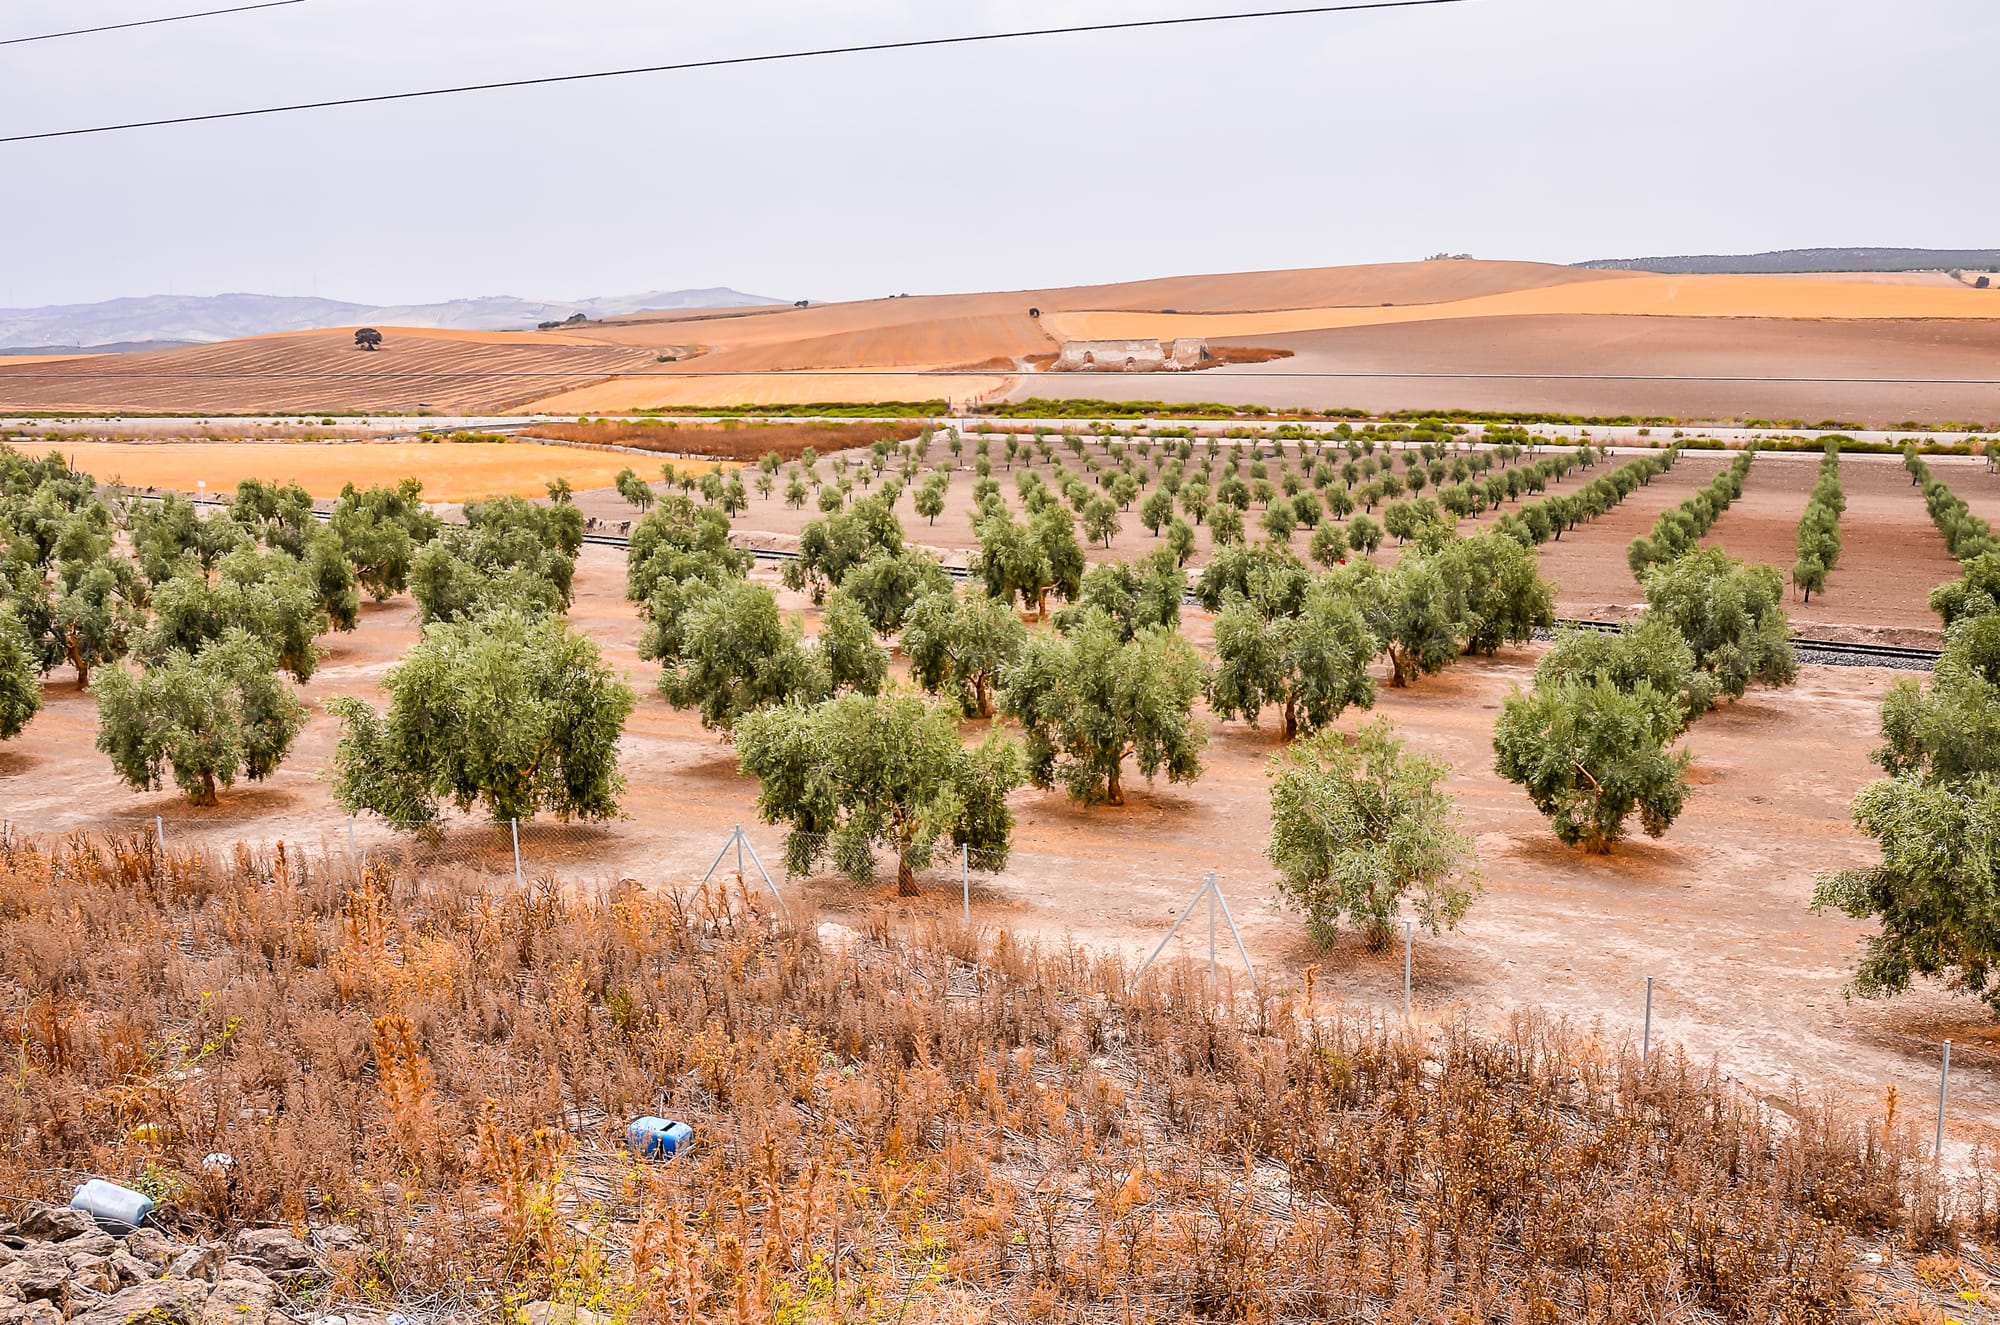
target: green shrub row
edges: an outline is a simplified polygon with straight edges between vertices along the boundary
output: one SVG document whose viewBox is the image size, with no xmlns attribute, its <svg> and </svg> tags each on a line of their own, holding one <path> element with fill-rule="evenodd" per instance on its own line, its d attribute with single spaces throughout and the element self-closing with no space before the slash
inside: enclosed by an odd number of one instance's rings
<svg viewBox="0 0 2000 1325">
<path fill-rule="evenodd" d="M 1838 472 L 1840 449 L 1839 444 L 1829 442 L 1820 465 L 1819 475 L 1798 528 L 1793 581 L 1808 603 L 1814 591 L 1822 591 L 1842 552 L 1843 543 L 1839 526 L 1846 504 Z"/>
<path fill-rule="evenodd" d="M 1757 449 L 1754 443 L 1712 480 L 1676 507 L 1665 512 L 1658 518 L 1650 534 L 1636 539 L 1628 547 L 1628 563 L 1635 575 L 1642 577 L 1648 568 L 1673 561 L 1693 549 L 1719 516 L 1740 494 Z"/>
<path fill-rule="evenodd" d="M 1913 447 L 1904 451 L 1904 462 L 1915 486 L 1921 487 L 1929 513 L 1953 557 L 1963 563 L 1985 553 L 2000 551 L 2000 541 L 1995 540 L 1991 527 L 1985 520 L 1973 514 L 1965 502 L 1942 480 L 1935 476 Z"/>
</svg>

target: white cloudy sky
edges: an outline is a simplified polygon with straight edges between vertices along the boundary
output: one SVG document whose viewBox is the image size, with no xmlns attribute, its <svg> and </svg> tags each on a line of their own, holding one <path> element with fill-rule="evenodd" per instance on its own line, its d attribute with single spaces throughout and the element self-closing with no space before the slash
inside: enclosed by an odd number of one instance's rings
<svg viewBox="0 0 2000 1325">
<path fill-rule="evenodd" d="M 715 284 L 799 299 L 1062 284 L 1176 273 L 1407 259 L 1439 250 L 1548 260 L 1839 244 L 2000 246 L 1991 82 L 2000 4 L 1977 0 L 1475 0 L 1439 8 L 1054 39 L 707 71 L 0 147 L 0 306 L 21 306 L 151 293 L 274 292 L 393 303 L 497 292 L 557 298 Z M 284 9 L 0 49 L 0 134 L 489 79 L 1018 27 L 1271 7 L 1270 0 L 852 0 L 314 0 Z M 227 0 L 9 0 L 0 37 L 212 7 Z"/>
</svg>

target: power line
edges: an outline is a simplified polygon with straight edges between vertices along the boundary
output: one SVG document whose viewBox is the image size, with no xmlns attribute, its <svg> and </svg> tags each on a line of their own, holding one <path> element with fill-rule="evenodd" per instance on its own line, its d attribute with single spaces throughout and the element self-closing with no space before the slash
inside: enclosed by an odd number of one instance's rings
<svg viewBox="0 0 2000 1325">
<path fill-rule="evenodd" d="M 20 372 L 9 368 L 0 356 L 0 387 L 10 381 L 334 381 L 358 383 L 407 381 L 566 380 L 588 379 L 577 389 L 628 379 L 677 380 L 748 378 L 979 378 L 1010 377 L 1031 381 L 1050 376 L 1072 377 L 1080 374 L 1042 374 L 1003 369 L 860 368 L 803 370 L 614 371 L 608 376 L 572 371 L 463 371 L 443 370 L 371 373 L 337 371 L 145 372 Z M 1357 371 L 1282 371 L 1235 374 L 1209 380 L 1239 384 L 1273 379 L 1350 380 L 1526 381 L 1759 384 L 1983 386 L 2000 386 L 2000 378 L 1872 377 L 1545 372 Z M 1149 374 L 1168 378 L 1182 374 Z"/>
<path fill-rule="evenodd" d="M 827 57 L 945 47 L 990 42 L 1379 10 L 1387 10 L 1467 3 L 1471 0 L 1359 0 L 1359 2 L 1220 14 L 1127 21 L 850 45 L 568 74 L 497 81 L 103 125 L 0 137 L 0 144 L 16 143 L 246 118 L 303 111 L 441 97 L 480 92 Z M 279 3 L 297 3 L 301 0 L 275 0 Z"/>
<path fill-rule="evenodd" d="M 21 37 L 0 39 L 0 47 L 54 40 L 58 39 L 173 23 L 305 3 L 305 0 L 262 0 L 262 2 L 200 12 L 159 17 Z"/>
</svg>

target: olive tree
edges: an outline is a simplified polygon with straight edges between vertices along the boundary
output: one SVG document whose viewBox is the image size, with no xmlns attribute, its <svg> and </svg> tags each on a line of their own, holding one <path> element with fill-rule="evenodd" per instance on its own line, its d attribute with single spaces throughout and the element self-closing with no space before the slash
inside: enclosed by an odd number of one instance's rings
<svg viewBox="0 0 2000 1325">
<path fill-rule="evenodd" d="M 822 602 L 828 591 L 841 584 L 849 571 L 878 555 L 899 553 L 903 547 L 903 530 L 887 503 L 878 498 L 863 498 L 849 508 L 808 523 L 800 534 L 797 558 L 785 564 L 782 577 L 790 589 L 809 593 L 814 603 Z"/>
<path fill-rule="evenodd" d="M 10 739 L 20 733 L 41 707 L 38 660 L 31 649 L 22 624 L 10 608 L 0 604 L 0 740 Z"/>
<path fill-rule="evenodd" d="M 1784 581 L 1782 574 L 1768 565 L 1745 565 L 1715 547 L 1700 547 L 1649 569 L 1642 578 L 1649 607 L 1683 635 L 1701 668 L 1713 674 L 1723 695 L 1741 699 L 1749 684 L 1789 685 L 1796 679 L 1797 665 L 1789 639 L 1789 622 L 1783 609 Z"/>
<path fill-rule="evenodd" d="M 840 583 L 840 589 L 862 612 L 878 634 L 889 635 L 902 628 L 912 606 L 923 596 L 950 586 L 950 577 L 935 557 L 927 552 L 907 547 L 899 551 L 879 553 L 847 571 Z"/>
<path fill-rule="evenodd" d="M 1201 774 L 1200 753 L 1207 735 L 1191 711 L 1205 684 L 1204 665 L 1191 644 L 1176 631 L 1161 627 L 1144 627 L 1128 642 L 1116 621 L 1093 610 L 1064 633 L 1033 638 L 1003 676 L 1002 708 L 1020 721 L 1025 732 L 1028 777 L 1038 787 L 1064 786 L 1074 800 L 1123 805 L 1122 764 L 1130 757 L 1149 781 L 1164 772 L 1170 782 L 1191 782 Z"/>
<path fill-rule="evenodd" d="M 301 564 L 281 553 L 260 553 L 243 546 L 223 560 L 220 574 L 213 582 L 197 573 L 182 574 L 157 585 L 152 593 L 153 621 L 135 650 L 148 663 L 162 661 L 175 650 L 195 655 L 232 630 L 242 629 L 268 646 L 278 665 L 302 683 L 310 679 L 320 656 L 315 640 L 330 627 L 327 616 Z"/>
<path fill-rule="evenodd" d="M 1454 801 L 1440 785 L 1450 771 L 1441 761 L 1407 752 L 1386 719 L 1377 719 L 1351 738 L 1333 729 L 1324 730 L 1297 743 L 1272 761 L 1271 840 L 1266 854 L 1279 873 L 1280 895 L 1305 915 L 1311 937 L 1323 945 L 1332 943 L 1343 920 L 1355 926 L 1373 951 L 1387 946 L 1395 913 L 1406 895 L 1412 899 L 1417 920 L 1433 933 L 1456 926 L 1480 888 L 1474 844 L 1460 826 Z"/>
<path fill-rule="evenodd" d="M 562 821 L 614 818 L 624 783 L 618 770 L 619 736 L 637 697 L 602 659 L 595 642 L 571 633 L 560 619 L 516 609 L 502 609 L 473 619 L 429 625 L 422 640 L 383 679 L 391 702 L 385 715 L 357 697 L 338 697 L 327 703 L 344 728 L 332 758 L 334 798 L 350 812 L 373 812 L 401 831 L 433 826 L 448 806 L 463 811 L 482 804 L 497 823 L 549 813 Z"/>
<path fill-rule="evenodd" d="M 54 596 L 45 599 L 46 611 L 36 613 L 38 625 L 46 632 L 45 666 L 64 661 L 74 669 L 79 686 L 88 686 L 93 670 L 126 657 L 146 628 L 145 589 L 133 564 L 117 557 L 103 557 L 87 563 L 67 563 L 61 568 Z"/>
<path fill-rule="evenodd" d="M 900 641 L 900 649 L 910 665 L 912 678 L 928 693 L 954 696 L 967 717 L 991 718 L 994 714 L 994 689 L 1000 675 L 1027 644 L 1027 630 L 1012 606 L 971 588 L 962 597 L 946 588 L 923 595 L 909 613 Z"/>
<path fill-rule="evenodd" d="M 1446 542 L 1435 555 L 1452 585 L 1466 652 L 1492 656 L 1503 643 L 1521 643 L 1533 638 L 1535 631 L 1553 627 L 1555 586 L 1540 576 L 1536 554 L 1504 534 L 1495 532 Z"/>
<path fill-rule="evenodd" d="M 1254 729 L 1264 705 L 1279 707 L 1282 733 L 1287 741 L 1334 720 L 1350 706 L 1373 707 L 1376 689 L 1367 667 L 1381 648 L 1353 597 L 1332 584 L 1315 585 L 1297 614 L 1266 618 L 1245 600 L 1237 599 L 1214 621 L 1216 668 L 1210 684 L 1210 703 L 1217 717 L 1226 720 L 1239 715 Z"/>
<path fill-rule="evenodd" d="M 1538 810 L 1548 818 L 1559 840 L 1593 854 L 1606 854 L 1626 834 L 1626 821 L 1636 812 L 1647 835 L 1661 837 L 1684 807 L 1691 756 L 1667 748 L 1686 720 L 1682 696 L 1658 691 L 1645 679 L 1624 690 L 1601 674 L 1585 680 L 1542 681 L 1526 694 L 1517 691 L 1504 702 L 1493 737 L 1499 775 L 1524 787 Z"/>
<path fill-rule="evenodd" d="M 1091 569 L 1082 577 L 1074 604 L 1056 613 L 1057 628 L 1064 629 L 1092 610 L 1101 611 L 1116 621 L 1126 639 L 1145 626 L 1178 626 L 1181 604 L 1187 588 L 1187 577 L 1170 552 L 1160 549 L 1134 563 L 1124 562 L 1105 563 Z"/>
<path fill-rule="evenodd" d="M 269 646 L 246 630 L 234 627 L 195 656 L 178 649 L 138 673 L 120 665 L 102 669 L 91 686 L 98 706 L 97 745 L 122 779 L 139 790 L 156 790 L 169 773 L 193 804 L 210 807 L 218 802 L 218 788 L 233 786 L 239 776 L 254 781 L 268 777 L 284 759 L 306 718 L 305 706 L 277 674 L 277 662 Z"/>
<path fill-rule="evenodd" d="M 650 510 L 654 503 L 656 495 L 651 485 L 628 466 L 614 477 L 614 487 L 620 496 L 643 513 Z"/>
<path fill-rule="evenodd" d="M 517 497 L 502 497 L 465 505 L 466 525 L 452 527 L 417 553 L 410 570 L 411 583 L 424 623 L 465 620 L 502 608 L 557 612 L 566 610 L 571 600 L 575 560 L 582 543 L 582 515 L 573 504 L 540 506 Z"/>
<path fill-rule="evenodd" d="M 422 483 L 407 478 L 393 488 L 374 486 L 362 491 L 350 483 L 344 486 L 328 526 L 352 566 L 359 584 L 378 602 L 406 589 L 416 550 L 436 537 L 442 523 L 422 506 Z"/>
<path fill-rule="evenodd" d="M 1813 909 L 1837 909 L 1854 918 L 1879 920 L 1881 930 L 1870 938 L 1853 982 L 1856 992 L 1872 998 L 1904 992 L 1917 976 L 1942 979 L 1950 990 L 1979 996 L 2000 1018 L 2000 986 L 1993 978 L 2000 961 L 2000 780 L 1988 773 L 1941 783 L 1913 771 L 1864 786 L 1854 802 L 1854 823 L 1881 846 L 1881 863 L 1817 877 Z"/>
<path fill-rule="evenodd" d="M 977 529 L 981 545 L 970 570 L 989 595 L 1004 602 L 1018 598 L 1025 609 L 1032 608 L 1039 617 L 1046 618 L 1048 596 L 1052 591 L 1072 601 L 1079 591 L 1085 567 L 1084 552 L 1076 540 L 1073 519 L 1061 506 L 1051 503 L 1032 513 L 1025 524 L 1017 523 L 1003 508 L 981 520 Z"/>
<path fill-rule="evenodd" d="M 962 745 L 953 711 L 909 695 L 869 696 L 856 694 L 809 706 L 795 702 L 745 715 L 736 736 L 740 771 L 759 780 L 758 811 L 764 822 L 789 825 L 785 865 L 793 874 L 807 874 L 827 858 L 841 874 L 860 882 L 873 879 L 878 847 L 895 855 L 899 893 L 915 895 L 917 872 L 927 866 L 942 843 L 968 847 L 1003 861 L 1010 845 L 1013 819 L 1005 798 L 1021 782 L 1020 759 L 1012 743 L 994 734 L 976 749 Z"/>
</svg>

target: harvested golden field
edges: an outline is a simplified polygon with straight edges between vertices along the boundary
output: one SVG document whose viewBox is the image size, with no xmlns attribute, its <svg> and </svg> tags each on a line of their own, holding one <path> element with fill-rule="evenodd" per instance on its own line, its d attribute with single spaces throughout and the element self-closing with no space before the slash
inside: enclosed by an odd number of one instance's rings
<svg viewBox="0 0 2000 1325">
<path fill-rule="evenodd" d="M 609 451 L 519 442 L 355 443 L 157 443 L 65 442 L 58 447 L 74 466 L 110 482 L 191 492 L 203 481 L 210 492 L 229 492 L 244 478 L 296 482 L 316 497 L 336 498 L 346 483 L 393 485 L 406 476 L 421 480 L 428 500 L 454 502 L 495 495 L 543 496 L 547 482 L 562 476 L 578 489 L 608 487 L 617 473 L 644 459 Z"/>
<path fill-rule="evenodd" d="M 53 365 L 0 363 L 0 410 L 114 411 L 183 414 L 286 412 L 496 412 L 558 389 L 584 385 L 652 362 L 654 354 L 634 348 L 550 342 L 547 338 L 502 341 L 389 330 L 384 348 L 372 354 L 355 349 L 351 331 L 275 336 L 140 353 L 90 356 Z"/>
<path fill-rule="evenodd" d="M 1168 338 L 1181 336 L 1236 338 L 1334 328 L 1502 316 L 1666 316 L 1704 318 L 1867 319 L 2000 318 L 2000 294 L 1966 288 L 1850 281 L 1804 282 L 1781 276 L 1630 275 L 1628 279 L 1608 282 L 1574 282 L 1409 306 L 1399 303 L 1368 307 L 1333 305 L 1253 313 L 1065 312 L 1050 316 L 1052 327 L 1066 339 Z"/>
</svg>

